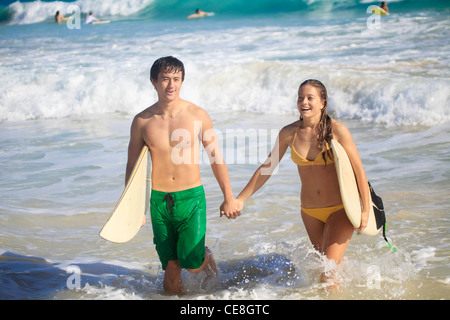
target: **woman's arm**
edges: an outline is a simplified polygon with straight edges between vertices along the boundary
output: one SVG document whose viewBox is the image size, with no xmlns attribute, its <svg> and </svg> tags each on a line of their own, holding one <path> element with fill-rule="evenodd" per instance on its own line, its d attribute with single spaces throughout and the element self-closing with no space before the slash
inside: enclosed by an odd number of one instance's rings
<svg viewBox="0 0 450 320">
<path fill-rule="evenodd" d="M 241 205 L 249 198 L 258 190 L 262 187 L 271 176 L 273 172 L 283 157 L 286 151 L 289 144 L 290 131 L 289 126 L 282 128 L 276 140 L 275 145 L 272 150 L 265 162 L 257 169 L 250 180 L 246 186 L 241 192 L 237 198 Z"/>
</svg>

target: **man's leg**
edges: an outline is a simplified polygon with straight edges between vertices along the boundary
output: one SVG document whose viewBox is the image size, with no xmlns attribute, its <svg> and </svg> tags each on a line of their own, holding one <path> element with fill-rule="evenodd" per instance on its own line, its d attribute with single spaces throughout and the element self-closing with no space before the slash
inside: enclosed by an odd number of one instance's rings
<svg viewBox="0 0 450 320">
<path fill-rule="evenodd" d="M 212 254 L 209 248 L 205 246 L 205 258 L 203 263 L 199 268 L 193 269 L 185 269 L 192 273 L 198 273 L 202 271 L 203 269 L 208 275 L 209 276 L 213 276 L 218 274 L 218 271 Z"/>
<path fill-rule="evenodd" d="M 174 295 L 177 294 L 181 293 L 182 290 L 181 271 L 182 270 L 179 264 L 178 260 L 169 260 L 165 270 L 164 279 L 164 288 L 168 294 Z"/>
</svg>

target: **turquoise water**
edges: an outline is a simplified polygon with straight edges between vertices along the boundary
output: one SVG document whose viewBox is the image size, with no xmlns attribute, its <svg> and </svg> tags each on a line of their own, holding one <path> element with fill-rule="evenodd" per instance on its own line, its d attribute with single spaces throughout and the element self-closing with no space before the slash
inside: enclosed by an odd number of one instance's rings
<svg viewBox="0 0 450 320">
<path fill-rule="evenodd" d="M 87 1 L 1 2 L 0 27 L 0 164 L 3 169 L 0 178 L 0 297 L 6 299 L 168 299 L 162 288 L 162 273 L 152 240 L 151 226 L 144 227 L 132 242 L 121 245 L 109 244 L 97 236 L 122 192 L 130 124 L 134 115 L 157 100 L 148 78 L 150 66 L 159 56 L 174 55 L 183 61 L 187 70 L 181 96 L 206 109 L 222 138 L 234 193 L 238 194 L 273 144 L 272 134 L 297 118 L 296 99 L 298 85 L 307 78 L 321 79 L 329 90 L 331 115 L 349 127 L 362 157 L 365 170 L 377 192 L 383 197 L 388 216 L 388 235 L 398 252 L 386 250 L 382 237 L 353 236 L 342 265 L 337 268 L 341 281 L 341 290 L 333 293 L 319 280 L 321 271 L 336 268 L 313 251 L 299 215 L 299 180 L 287 154 L 278 171 L 249 202 L 241 217 L 234 222 L 218 218 L 221 192 L 207 164 L 200 165 L 208 203 L 207 243 L 214 253 L 221 275 L 215 282 L 183 272 L 186 299 L 449 299 L 449 245 L 450 145 L 449 8 L 446 1 L 388 1 L 391 14 L 380 18 L 378 30 L 370 28 L 368 7 L 379 2 L 361 1 L 180 1 Z M 69 29 L 67 24 L 57 25 L 51 21 L 56 9 L 65 14 L 70 3 L 79 7 L 81 23 L 90 9 L 98 18 L 112 20 L 108 25 L 80 25 L 80 29 Z M 232 143 L 225 138 L 227 134 L 270 137 L 254 144 Z M 198 7 L 215 15 L 195 20 L 185 19 Z M 80 284 L 72 281 L 71 275 L 79 275 Z"/>
</svg>

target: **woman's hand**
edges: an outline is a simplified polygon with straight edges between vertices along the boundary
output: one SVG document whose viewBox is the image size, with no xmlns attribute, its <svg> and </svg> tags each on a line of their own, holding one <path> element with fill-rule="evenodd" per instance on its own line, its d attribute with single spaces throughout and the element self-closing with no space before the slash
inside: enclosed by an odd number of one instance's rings
<svg viewBox="0 0 450 320">
<path fill-rule="evenodd" d="M 368 211 L 363 211 L 361 214 L 361 223 L 359 227 L 360 228 L 355 228 L 355 231 L 360 232 L 361 232 L 366 228 L 368 223 L 369 213 Z"/>
</svg>

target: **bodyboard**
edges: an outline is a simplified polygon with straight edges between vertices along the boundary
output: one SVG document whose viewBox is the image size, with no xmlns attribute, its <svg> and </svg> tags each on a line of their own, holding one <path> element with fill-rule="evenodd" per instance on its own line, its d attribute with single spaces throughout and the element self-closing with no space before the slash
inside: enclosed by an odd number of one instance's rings
<svg viewBox="0 0 450 320">
<path fill-rule="evenodd" d="M 139 231 L 142 223 L 143 215 L 147 212 L 149 205 L 151 166 L 149 162 L 149 156 L 148 147 L 144 146 L 141 151 L 139 156 L 134 166 L 126 186 L 115 208 L 109 219 L 103 227 L 99 235 L 106 240 L 116 243 L 123 243 L 132 239 Z"/>
<path fill-rule="evenodd" d="M 390 14 L 383 9 L 384 8 L 378 7 L 373 9 L 372 8 L 372 13 L 380 15 L 388 15 Z"/>
<path fill-rule="evenodd" d="M 361 223 L 362 204 L 354 172 L 348 156 L 342 145 L 334 139 L 331 139 L 331 145 L 335 160 L 336 169 L 340 190 L 342 200 L 347 216 L 354 227 L 358 228 Z M 370 197 L 370 207 L 369 218 L 367 227 L 360 233 L 373 236 L 377 234 L 381 229 L 377 229 L 377 226 L 373 209 L 372 200 Z"/>
</svg>

